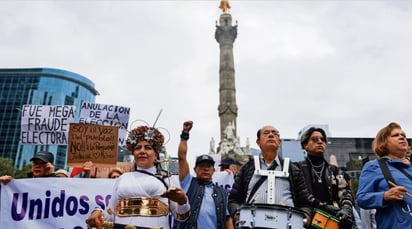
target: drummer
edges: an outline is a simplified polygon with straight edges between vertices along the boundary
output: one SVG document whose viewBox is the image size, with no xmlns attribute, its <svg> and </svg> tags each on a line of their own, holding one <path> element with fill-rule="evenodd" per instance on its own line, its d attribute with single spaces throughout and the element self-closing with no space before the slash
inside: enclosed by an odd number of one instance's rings
<svg viewBox="0 0 412 229">
<path fill-rule="evenodd" d="M 240 169 L 236 177 L 229 196 L 229 212 L 236 223 L 239 219 L 239 210 L 242 204 L 268 204 L 268 181 L 267 176 L 261 176 L 255 173 L 256 168 L 255 165 L 259 165 L 261 170 L 270 170 L 281 171 L 285 165 L 285 160 L 277 154 L 281 144 L 280 133 L 275 127 L 268 125 L 258 130 L 256 143 L 261 148 L 261 153 L 256 158 L 252 158 L 244 165 Z M 308 192 L 302 172 L 295 164 L 289 163 L 288 177 L 276 177 L 275 181 L 274 200 L 274 204 L 279 205 L 293 207 L 303 211 L 308 222 L 310 222 L 310 216 L 312 212 L 312 206 L 317 206 L 315 199 Z M 264 182 L 258 182 L 262 178 Z"/>
<path fill-rule="evenodd" d="M 158 129 L 151 127 L 141 126 L 134 129 L 130 132 L 126 142 L 128 150 L 132 152 L 134 156 L 135 166 L 135 171 L 126 173 L 119 177 L 114 185 L 112 197 L 107 212 L 100 209 L 95 209 L 86 221 L 89 227 L 96 227 L 100 229 L 104 226 L 118 229 L 129 228 L 157 228 L 170 229 L 169 212 L 178 221 L 184 221 L 188 219 L 190 210 L 188 199 L 184 192 L 180 187 L 179 181 L 177 176 L 171 176 L 161 169 L 160 165 L 157 161 L 159 154 L 163 147 L 164 137 Z"/>
</svg>

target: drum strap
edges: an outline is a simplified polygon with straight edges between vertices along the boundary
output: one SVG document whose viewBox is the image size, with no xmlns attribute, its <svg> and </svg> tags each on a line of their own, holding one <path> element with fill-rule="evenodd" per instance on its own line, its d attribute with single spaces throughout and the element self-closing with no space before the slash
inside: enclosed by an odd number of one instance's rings
<svg viewBox="0 0 412 229">
<path fill-rule="evenodd" d="M 251 191 L 251 192 L 246 203 L 250 203 L 250 202 L 252 199 L 254 195 L 258 189 L 263 183 L 267 178 L 267 176 L 261 176 L 259 180 L 256 183 Z M 276 159 L 273 163 L 267 170 L 274 170 L 277 166 L 278 165 L 276 161 Z"/>
</svg>

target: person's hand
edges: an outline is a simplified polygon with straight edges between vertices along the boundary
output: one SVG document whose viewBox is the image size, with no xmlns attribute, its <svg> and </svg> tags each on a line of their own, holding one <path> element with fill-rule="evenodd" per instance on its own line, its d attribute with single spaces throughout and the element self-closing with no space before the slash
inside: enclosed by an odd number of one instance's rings
<svg viewBox="0 0 412 229">
<path fill-rule="evenodd" d="M 180 205 L 186 204 L 188 200 L 188 199 L 183 189 L 178 188 L 174 187 L 171 187 L 160 196 L 165 197 L 175 202 L 176 202 Z"/>
<path fill-rule="evenodd" d="M 346 229 L 351 229 L 353 224 L 353 210 L 351 207 L 347 206 L 343 206 L 336 214 L 339 219 L 340 219 L 339 228 Z"/>
<path fill-rule="evenodd" d="M 47 176 L 48 175 L 53 174 L 55 171 L 54 165 L 51 163 L 50 162 L 46 163 Z"/>
<path fill-rule="evenodd" d="M 86 170 L 90 171 L 91 169 L 92 166 L 93 168 L 93 162 L 92 161 L 88 161 L 84 163 L 83 166 L 83 170 L 88 171 Z"/>
<path fill-rule="evenodd" d="M 189 133 L 191 129 L 193 126 L 193 121 L 187 120 L 189 121 L 185 121 L 183 124 L 183 130 L 181 130 L 185 133 Z"/>
<path fill-rule="evenodd" d="M 306 221 L 304 227 L 305 228 L 310 228 L 311 224 L 311 218 L 308 214 L 304 213 L 305 219 L 306 217 Z"/>
<path fill-rule="evenodd" d="M 93 163 L 92 161 L 88 161 L 83 164 L 84 176 L 82 177 L 86 178 L 90 178 L 91 176 L 91 167 L 93 167 Z"/>
<path fill-rule="evenodd" d="M 389 189 L 388 191 L 384 192 L 384 201 L 398 201 L 403 200 L 404 196 L 407 192 L 407 189 L 403 186 L 397 186 Z"/>
<path fill-rule="evenodd" d="M 6 175 L 2 175 L 4 176 L 0 176 L 0 182 L 4 183 L 5 184 L 9 183 L 13 178 L 12 176 Z"/>
<path fill-rule="evenodd" d="M 238 209 L 233 216 L 233 221 L 234 225 L 238 225 L 237 224 L 239 220 L 240 211 Z"/>
<path fill-rule="evenodd" d="M 336 215 L 339 210 L 340 210 L 339 208 L 334 206 L 335 205 L 325 205 L 327 204 L 320 206 L 319 208 L 324 210 L 330 214 L 335 215 Z"/>
<path fill-rule="evenodd" d="M 223 171 L 229 173 L 227 174 L 232 174 L 233 175 L 234 174 L 232 170 L 228 168 Z"/>
<path fill-rule="evenodd" d="M 86 219 L 86 223 L 89 229 L 90 228 L 95 227 L 98 229 L 103 229 L 104 227 L 103 228 L 104 223 L 104 219 L 103 214 L 101 209 L 94 209 L 88 219 Z"/>
</svg>

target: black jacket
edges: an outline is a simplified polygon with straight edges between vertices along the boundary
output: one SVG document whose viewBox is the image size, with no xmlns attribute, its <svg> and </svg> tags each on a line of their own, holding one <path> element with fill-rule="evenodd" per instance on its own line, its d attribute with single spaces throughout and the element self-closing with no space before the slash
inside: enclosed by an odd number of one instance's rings
<svg viewBox="0 0 412 229">
<path fill-rule="evenodd" d="M 295 208 L 302 210 L 310 216 L 312 213 L 312 208 L 317 206 L 315 199 L 308 191 L 307 188 L 302 171 L 294 164 L 290 162 L 289 171 L 289 181 L 291 189 L 292 189 L 293 201 Z M 228 202 L 229 204 L 229 211 L 232 217 L 233 217 L 241 205 L 246 202 L 247 192 L 249 183 L 255 171 L 254 160 L 252 157 L 249 161 L 240 168 L 236 177 L 230 193 Z M 279 158 L 283 166 L 283 159 L 279 157 Z"/>
<path fill-rule="evenodd" d="M 329 199 L 326 204 L 333 204 L 335 201 L 341 208 L 345 204 L 350 206 L 354 206 L 354 201 L 353 195 L 349 186 L 344 178 L 344 172 L 337 167 L 338 166 L 330 165 L 325 159 L 324 162 L 326 166 L 324 179 L 328 188 Z M 312 168 L 307 158 L 304 160 L 296 163 L 302 170 L 306 180 L 310 182 L 306 182 L 309 193 L 314 193 L 311 180 L 313 180 L 312 175 Z"/>
</svg>

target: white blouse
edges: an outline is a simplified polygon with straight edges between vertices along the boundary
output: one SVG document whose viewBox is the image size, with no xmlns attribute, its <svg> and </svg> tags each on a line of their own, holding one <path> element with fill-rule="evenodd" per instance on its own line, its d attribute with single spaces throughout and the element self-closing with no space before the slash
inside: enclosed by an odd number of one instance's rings
<svg viewBox="0 0 412 229">
<path fill-rule="evenodd" d="M 145 227 L 162 227 L 166 229 L 170 228 L 168 215 L 164 216 L 140 216 L 122 217 L 116 216 L 116 208 L 118 201 L 127 198 L 145 197 L 158 199 L 167 205 L 170 203 L 169 209 L 176 220 L 176 214 L 183 214 L 189 211 L 190 207 L 188 201 L 185 205 L 180 205 L 176 202 L 170 201 L 166 198 L 160 197 L 166 190 L 166 188 L 162 182 L 157 178 L 148 174 L 136 171 L 133 172 L 128 172 L 121 175 L 117 180 L 113 188 L 112 196 L 110 200 L 109 207 L 112 211 L 114 213 L 110 215 L 105 211 L 105 220 L 113 221 L 113 222 L 121 224 L 128 224 Z M 180 184 L 178 176 L 174 175 L 169 178 L 164 178 L 164 180 L 169 187 L 176 187 L 180 188 Z M 137 169 L 146 171 L 152 174 L 156 172 L 155 166 L 148 169 Z"/>
</svg>

